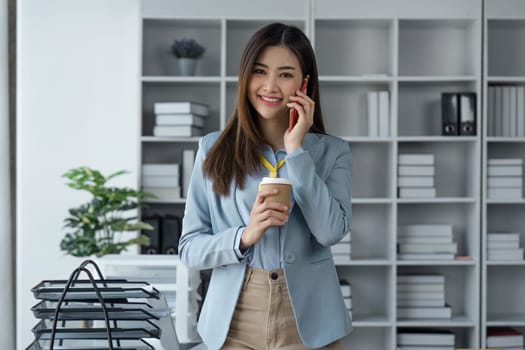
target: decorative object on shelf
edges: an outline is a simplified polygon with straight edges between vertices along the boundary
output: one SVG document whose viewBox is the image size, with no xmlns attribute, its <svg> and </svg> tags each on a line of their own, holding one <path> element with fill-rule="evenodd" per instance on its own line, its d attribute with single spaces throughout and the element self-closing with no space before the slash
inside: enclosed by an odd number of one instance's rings
<svg viewBox="0 0 525 350">
<path fill-rule="evenodd" d="M 175 40 L 171 48 L 171 52 L 177 59 L 179 67 L 180 74 L 184 76 L 192 76 L 195 74 L 197 59 L 201 57 L 204 53 L 206 49 L 201 45 L 193 39 L 184 38 L 180 40 Z"/>
<path fill-rule="evenodd" d="M 127 172 L 122 170 L 104 177 L 99 171 L 86 167 L 80 167 L 69 170 L 62 176 L 69 179 L 68 186 L 74 189 L 86 191 L 92 195 L 92 200 L 75 208 L 69 209 L 69 215 L 64 221 L 64 226 L 68 231 L 60 244 L 61 250 L 78 257 L 95 255 L 99 257 L 108 254 L 118 254 L 126 250 L 129 245 L 149 245 L 149 238 L 144 235 L 139 235 L 135 238 L 127 240 L 118 240 L 118 233 L 145 230 L 153 230 L 152 226 L 141 221 L 133 214 L 128 214 L 133 210 L 144 206 L 142 200 L 154 197 L 152 194 L 125 187 L 112 187 L 107 185 L 108 181 Z"/>
</svg>

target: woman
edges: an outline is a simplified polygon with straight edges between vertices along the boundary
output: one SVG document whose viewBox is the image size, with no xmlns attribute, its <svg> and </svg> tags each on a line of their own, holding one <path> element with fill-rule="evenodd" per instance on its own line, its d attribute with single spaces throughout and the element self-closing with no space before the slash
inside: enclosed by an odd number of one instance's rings
<svg viewBox="0 0 525 350">
<path fill-rule="evenodd" d="M 213 270 L 198 326 L 199 333 L 209 349 L 301 349 L 314 348 L 341 349 L 340 339 L 351 331 L 351 321 L 345 307 L 331 253 L 330 246 L 340 241 L 349 230 L 351 214 L 351 157 L 349 145 L 342 140 L 325 134 L 319 99 L 318 75 L 314 53 L 307 37 L 296 27 L 275 23 L 259 29 L 248 42 L 241 59 L 236 107 L 224 131 L 210 134 L 200 140 L 187 200 L 179 251 L 181 259 L 189 268 Z M 290 206 L 264 200 L 267 196 L 277 193 L 258 189 L 259 182 L 269 174 L 269 168 L 292 183 L 292 198 Z M 290 131 L 288 127 L 290 107 L 298 111 L 298 121 Z M 298 90 L 308 75 L 309 81 L 306 94 Z"/>
</svg>

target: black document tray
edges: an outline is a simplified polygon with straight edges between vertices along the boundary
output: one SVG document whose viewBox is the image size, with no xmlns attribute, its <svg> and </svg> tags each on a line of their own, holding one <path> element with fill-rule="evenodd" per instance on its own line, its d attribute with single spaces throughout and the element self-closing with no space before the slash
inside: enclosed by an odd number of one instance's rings
<svg viewBox="0 0 525 350">
<path fill-rule="evenodd" d="M 117 322 L 117 328 L 111 321 L 110 328 L 113 339 L 128 339 L 151 338 L 160 338 L 160 328 L 152 323 L 148 320 L 142 320 L 140 321 L 121 321 Z M 55 334 L 55 339 L 107 339 L 107 334 L 104 322 L 101 323 L 104 328 L 83 328 L 79 326 L 78 322 L 71 321 L 65 326 L 61 326 L 62 322 L 58 322 Z M 52 328 L 52 321 L 48 320 L 41 320 L 32 330 L 35 335 L 35 339 L 47 340 L 51 338 Z M 125 322 L 125 327 L 121 325 Z"/>
<path fill-rule="evenodd" d="M 171 312 L 170 309 L 166 309 L 154 308 L 145 302 L 130 302 L 126 303 L 105 303 L 109 319 L 114 320 L 142 320 L 153 319 L 157 320 L 162 317 L 169 316 Z M 104 313 L 99 303 L 88 304 L 82 303 L 75 302 L 62 305 L 58 315 L 58 320 L 104 320 Z M 55 301 L 43 300 L 31 308 L 36 319 L 53 319 L 58 302 Z"/>
<path fill-rule="evenodd" d="M 107 350 L 109 349 L 107 340 L 89 340 L 85 341 L 73 340 L 64 340 L 62 345 L 57 345 L 56 342 L 52 350 Z M 115 341 L 112 348 L 115 350 L 155 350 L 152 346 L 143 340 L 120 340 L 118 345 Z M 29 346 L 24 350 L 49 350 L 49 341 L 43 340 L 36 340 Z"/>
<path fill-rule="evenodd" d="M 147 282 L 136 282 L 120 280 L 96 280 L 96 285 L 104 300 L 109 301 L 123 300 L 129 298 L 152 298 L 159 299 L 160 292 Z M 31 289 L 35 298 L 42 300 L 60 300 L 60 299 L 68 281 L 66 280 L 44 280 Z M 65 301 L 99 301 L 94 288 L 89 280 L 77 280 L 68 290 L 65 296 Z"/>
</svg>

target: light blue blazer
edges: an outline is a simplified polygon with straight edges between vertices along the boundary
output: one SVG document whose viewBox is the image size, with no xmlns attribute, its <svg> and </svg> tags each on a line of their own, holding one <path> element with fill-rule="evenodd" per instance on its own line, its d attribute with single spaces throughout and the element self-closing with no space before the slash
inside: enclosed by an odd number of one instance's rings
<svg viewBox="0 0 525 350">
<path fill-rule="evenodd" d="M 300 336 L 305 346 L 312 348 L 321 347 L 349 334 L 352 328 L 350 318 L 345 306 L 330 248 L 342 239 L 349 231 L 351 215 L 351 152 L 347 142 L 332 136 L 308 133 L 305 137 L 301 148 L 286 157 L 288 177 L 293 187 L 294 204 L 289 215 L 288 226 L 284 242 L 284 272 Z M 213 192 L 211 179 L 203 177 L 202 165 L 207 153 L 220 134 L 213 133 L 203 137 L 200 141 L 187 199 L 179 248 L 180 258 L 184 264 L 193 269 L 213 269 L 209 286 L 198 324 L 199 333 L 209 349 L 219 349 L 225 341 L 241 289 L 246 269 L 245 259 L 239 260 L 234 247 L 236 237 L 247 225 L 233 199 L 235 192 L 241 190 L 232 182 L 229 197 L 222 197 Z"/>
</svg>

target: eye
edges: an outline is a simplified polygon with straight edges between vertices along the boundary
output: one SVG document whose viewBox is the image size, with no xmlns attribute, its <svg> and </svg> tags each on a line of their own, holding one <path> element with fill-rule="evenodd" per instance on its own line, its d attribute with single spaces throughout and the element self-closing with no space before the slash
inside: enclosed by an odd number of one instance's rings
<svg viewBox="0 0 525 350">
<path fill-rule="evenodd" d="M 253 71 L 254 74 L 261 74 L 261 75 L 265 74 L 265 71 L 264 70 L 259 68 L 255 68 Z"/>
<path fill-rule="evenodd" d="M 286 78 L 293 78 L 293 75 L 292 74 L 287 72 L 283 72 L 281 75 L 281 77 Z"/>
</svg>

